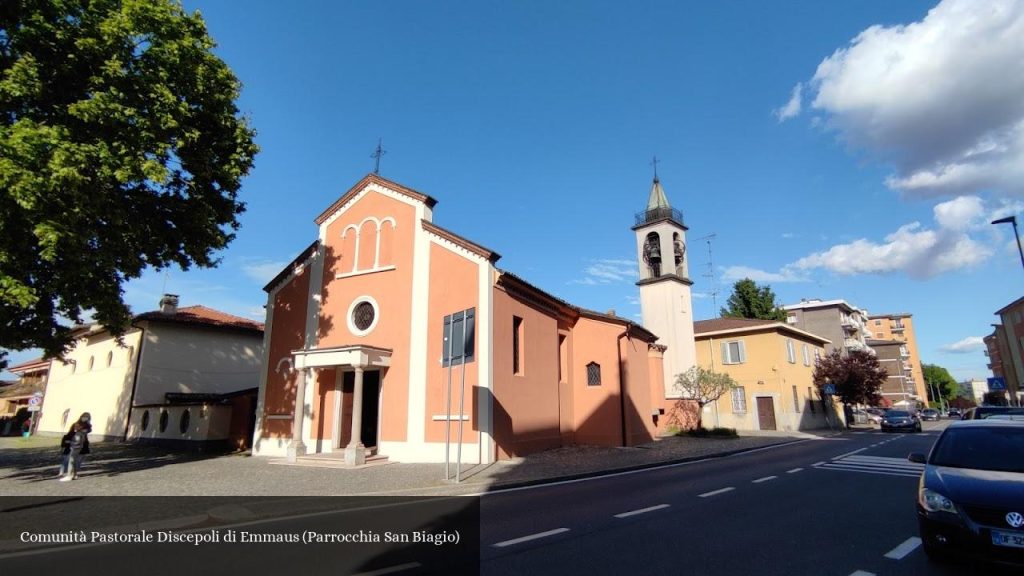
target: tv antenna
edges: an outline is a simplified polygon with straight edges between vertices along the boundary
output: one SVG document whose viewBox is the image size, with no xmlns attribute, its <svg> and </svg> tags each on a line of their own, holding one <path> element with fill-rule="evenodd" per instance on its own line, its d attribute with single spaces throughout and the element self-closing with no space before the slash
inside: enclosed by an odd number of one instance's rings
<svg viewBox="0 0 1024 576">
<path fill-rule="evenodd" d="M 708 253 L 707 272 L 702 275 L 704 277 L 709 278 L 711 286 L 711 294 L 713 302 L 715 318 L 718 318 L 720 312 L 717 303 L 717 286 L 715 283 L 715 279 L 712 255 L 712 245 L 711 241 L 717 236 L 714 232 L 698 239 L 706 241 Z"/>
</svg>

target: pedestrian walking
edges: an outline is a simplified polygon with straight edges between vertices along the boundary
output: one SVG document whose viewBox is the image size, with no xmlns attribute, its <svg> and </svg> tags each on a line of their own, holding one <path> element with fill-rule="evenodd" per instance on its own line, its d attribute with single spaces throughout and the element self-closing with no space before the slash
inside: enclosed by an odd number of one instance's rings
<svg viewBox="0 0 1024 576">
<path fill-rule="evenodd" d="M 90 452 L 88 435 L 91 430 L 91 415 L 85 411 L 71 427 L 68 433 L 63 437 L 61 442 L 63 457 L 60 476 L 60 481 L 70 481 L 77 478 L 82 466 L 82 456 Z"/>
</svg>

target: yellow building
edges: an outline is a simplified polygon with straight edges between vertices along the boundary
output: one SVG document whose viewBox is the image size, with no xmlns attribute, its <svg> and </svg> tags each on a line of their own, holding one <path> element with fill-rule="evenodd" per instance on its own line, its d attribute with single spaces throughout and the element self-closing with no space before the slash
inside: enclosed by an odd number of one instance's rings
<svg viewBox="0 0 1024 576">
<path fill-rule="evenodd" d="M 842 424 L 836 410 L 830 407 L 827 419 L 821 397 L 813 383 L 813 371 L 817 359 L 824 355 L 828 340 L 777 321 L 729 318 L 695 322 L 695 334 L 698 364 L 702 367 L 730 375 L 739 386 L 705 408 L 703 422 L 706 427 L 717 426 L 734 428 L 740 431 L 767 430 L 791 431 L 818 428 Z"/>
</svg>

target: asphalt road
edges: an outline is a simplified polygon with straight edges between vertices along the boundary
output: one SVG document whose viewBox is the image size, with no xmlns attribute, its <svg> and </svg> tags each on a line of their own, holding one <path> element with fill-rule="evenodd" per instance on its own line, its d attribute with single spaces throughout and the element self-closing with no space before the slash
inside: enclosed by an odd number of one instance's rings
<svg viewBox="0 0 1024 576">
<path fill-rule="evenodd" d="M 988 574 L 991 568 L 965 565 L 939 566 L 928 561 L 919 545 L 914 505 L 919 467 L 905 460 L 910 452 L 927 452 L 946 422 L 926 422 L 924 434 L 847 433 L 834 439 L 805 442 L 706 462 L 487 495 L 482 504 L 482 573 L 487 575 L 540 574 L 598 574 L 777 575 L 810 574 L 819 575 Z"/>
</svg>

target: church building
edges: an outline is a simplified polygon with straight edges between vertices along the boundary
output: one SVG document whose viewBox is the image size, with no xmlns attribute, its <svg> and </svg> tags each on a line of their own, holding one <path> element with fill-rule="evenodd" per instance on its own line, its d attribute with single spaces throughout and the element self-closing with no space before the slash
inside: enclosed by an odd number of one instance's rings
<svg viewBox="0 0 1024 576">
<path fill-rule="evenodd" d="M 355 466 L 377 457 L 406 462 L 458 462 L 480 464 L 573 444 L 629 446 L 651 441 L 666 425 L 667 415 L 679 404 L 671 382 L 696 361 L 682 214 L 670 206 L 656 177 L 646 210 L 635 217 L 643 325 L 615 315 L 587 310 L 564 301 L 497 266 L 500 254 L 432 223 L 435 198 L 370 173 L 316 217 L 317 238 L 264 288 L 268 295 L 263 369 L 259 392 L 253 454 L 297 459 L 317 454 L 334 454 Z"/>
</svg>

